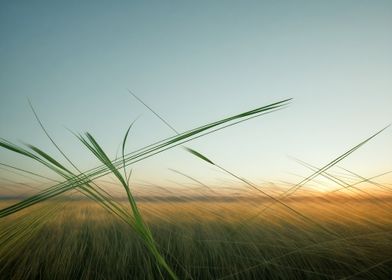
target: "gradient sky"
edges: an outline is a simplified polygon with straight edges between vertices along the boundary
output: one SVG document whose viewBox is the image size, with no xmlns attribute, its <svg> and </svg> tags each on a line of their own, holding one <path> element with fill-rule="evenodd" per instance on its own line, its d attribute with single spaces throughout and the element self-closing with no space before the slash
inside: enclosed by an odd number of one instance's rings
<svg viewBox="0 0 392 280">
<path fill-rule="evenodd" d="M 224 1 L 1 1 L 0 6 L 0 137 L 15 141 L 24 141 L 55 152 L 34 119 L 26 99 L 30 98 L 41 118 L 56 141 L 84 170 L 98 164 L 67 130 L 92 132 L 113 157 L 129 124 L 140 115 L 129 139 L 129 151 L 174 134 L 134 99 L 126 89 L 131 89 L 180 131 L 289 97 L 295 98 L 289 108 L 194 141 L 190 145 L 237 174 L 258 182 L 265 180 L 300 180 L 290 172 L 307 176 L 310 172 L 286 157 L 292 155 L 318 166 L 324 165 L 392 121 L 392 1 Z M 167 168 L 179 169 L 205 182 L 228 178 L 179 148 L 134 166 L 136 179 L 165 184 L 181 178 L 170 173 Z M 367 177 L 392 169 L 392 127 L 340 164 Z M 1 161 L 35 169 L 30 163 L 11 153 L 0 151 Z"/>
</svg>

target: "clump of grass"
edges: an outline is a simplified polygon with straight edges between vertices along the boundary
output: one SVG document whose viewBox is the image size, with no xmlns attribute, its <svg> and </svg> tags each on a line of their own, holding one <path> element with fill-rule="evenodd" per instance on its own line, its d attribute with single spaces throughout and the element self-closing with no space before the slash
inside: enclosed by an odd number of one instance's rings
<svg viewBox="0 0 392 280">
<path fill-rule="evenodd" d="M 53 144 L 60 152 L 63 156 L 76 170 L 78 174 L 73 172 L 47 153 L 35 146 L 29 145 L 25 148 L 10 142 L 4 139 L 0 139 L 0 146 L 13 152 L 17 153 L 40 163 L 65 179 L 62 183 L 57 184 L 19 202 L 0 210 L 0 218 L 16 213 L 26 208 L 49 199 L 70 191 L 76 190 L 80 192 L 98 203 L 107 210 L 114 214 L 137 232 L 147 248 L 154 257 L 158 265 L 166 271 L 171 278 L 177 279 L 176 275 L 168 265 L 157 248 L 151 232 L 144 222 L 130 189 L 129 182 L 130 175 L 127 175 L 126 167 L 132 164 L 202 136 L 249 119 L 280 109 L 287 105 L 291 99 L 287 99 L 261 107 L 214 122 L 210 123 L 163 140 L 130 153 L 125 154 L 125 148 L 126 142 L 131 126 L 128 129 L 123 140 L 122 151 L 122 159 L 111 160 L 91 134 L 86 133 L 84 138 L 82 135 L 77 135 L 80 141 L 101 161 L 103 165 L 85 172 L 81 172 L 76 166 L 62 151 L 47 132 L 34 110 L 33 111 L 41 127 Z M 109 194 L 103 191 L 93 180 L 109 174 L 113 174 L 118 179 L 125 190 L 132 213 L 127 213 L 122 206 L 112 200 Z M 121 174 L 120 169 L 124 169 L 124 174 Z"/>
<path fill-rule="evenodd" d="M 124 188 L 127 196 L 129 205 L 131 206 L 132 214 L 132 219 L 129 224 L 142 240 L 148 249 L 153 255 L 159 265 L 158 270 L 160 266 L 169 274 L 171 278 L 176 279 L 178 278 L 166 262 L 164 258 L 159 251 L 155 243 L 155 241 L 149 228 L 145 223 L 130 189 L 129 180 L 131 173 L 127 176 L 125 158 L 125 148 L 126 142 L 131 126 L 130 126 L 125 135 L 122 147 L 122 154 L 124 174 L 123 174 L 115 167 L 110 159 L 91 134 L 86 133 L 86 137 L 79 136 L 80 141 L 106 166 L 119 181 Z"/>
</svg>

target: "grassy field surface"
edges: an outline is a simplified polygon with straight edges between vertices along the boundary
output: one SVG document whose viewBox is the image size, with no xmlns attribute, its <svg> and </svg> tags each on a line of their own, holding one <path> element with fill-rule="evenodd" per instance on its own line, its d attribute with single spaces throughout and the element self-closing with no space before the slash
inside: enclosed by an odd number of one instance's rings
<svg viewBox="0 0 392 280">
<path fill-rule="evenodd" d="M 179 279 L 389 279 L 392 275 L 392 229 L 391 198 L 377 200 L 340 197 L 331 198 L 305 198 L 288 201 L 287 205 L 301 212 L 307 219 L 291 213 L 284 207 L 275 205 L 262 212 L 268 203 L 262 200 L 241 198 L 233 201 L 204 200 L 139 202 L 139 207 L 160 251 Z M 0 273 L 2 279 L 156 279 L 169 277 L 155 265 L 155 260 L 138 236 L 125 224 L 94 202 L 82 200 L 60 200 L 46 202 L 27 211 L 23 211 L 1 220 Z M 11 201 L 2 201 L 2 207 L 9 205 Z"/>
</svg>

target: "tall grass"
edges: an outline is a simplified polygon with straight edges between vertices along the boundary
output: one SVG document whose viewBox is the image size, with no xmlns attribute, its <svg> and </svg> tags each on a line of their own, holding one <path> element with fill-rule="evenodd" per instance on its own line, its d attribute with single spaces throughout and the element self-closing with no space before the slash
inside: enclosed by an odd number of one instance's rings
<svg viewBox="0 0 392 280">
<path fill-rule="evenodd" d="M 131 126 L 128 129 L 123 140 L 122 151 L 122 158 L 118 160 L 113 160 L 109 158 L 101 147 L 91 134 L 86 133 L 85 136 L 77 135 L 80 141 L 101 161 L 103 165 L 86 172 L 81 172 L 76 166 L 62 151 L 47 132 L 42 123 L 33 109 L 35 115 L 44 132 L 66 160 L 80 173 L 78 175 L 73 172 L 47 153 L 35 146 L 27 144 L 27 148 L 19 146 L 4 139 L 0 139 L 0 146 L 11 151 L 19 154 L 38 162 L 56 173 L 65 179 L 64 183 L 59 183 L 15 204 L 0 210 L 0 218 L 20 211 L 37 203 L 42 202 L 68 191 L 76 189 L 95 201 L 120 218 L 134 230 L 135 230 L 142 239 L 145 245 L 155 258 L 158 265 L 168 273 L 172 279 L 177 279 L 176 275 L 168 265 L 156 247 L 154 239 L 149 229 L 144 222 L 130 189 L 129 182 L 130 175 L 127 175 L 126 166 L 130 165 L 137 162 L 194 139 L 223 128 L 282 108 L 291 100 L 287 99 L 282 101 L 277 102 L 242 113 L 211 123 L 196 128 L 147 146 L 131 153 L 125 154 L 125 148 L 126 142 Z M 119 205 L 111 200 L 107 193 L 103 192 L 93 181 L 93 180 L 112 173 L 119 181 L 125 190 L 132 213 L 128 213 Z M 121 174 L 120 169 L 124 169 L 124 174 Z"/>
<path fill-rule="evenodd" d="M 60 176 L 64 180 L 20 201 L 7 205 L 0 210 L 0 217 L 4 227 L 0 232 L 0 273 L 12 277 L 31 278 L 44 273 L 44 278 L 50 278 L 50 274 L 58 279 L 69 278 L 99 278 L 100 273 L 102 278 L 188 278 L 209 279 L 213 278 L 256 279 L 261 275 L 269 279 L 288 279 L 295 274 L 297 278 L 322 279 L 351 278 L 362 273 L 371 276 L 374 268 L 382 267 L 390 261 L 389 255 L 373 252 L 373 248 L 389 247 L 390 229 L 390 204 L 388 198 L 378 198 L 378 216 L 369 218 L 361 210 L 368 207 L 369 200 L 359 202 L 355 199 L 334 201 L 337 196 L 325 197 L 320 200 L 307 198 L 298 202 L 292 197 L 317 176 L 324 176 L 344 188 L 358 190 L 355 186 L 330 173 L 331 168 L 386 129 L 382 129 L 320 168 L 301 162 L 312 170 L 311 174 L 279 195 L 272 195 L 265 189 L 230 171 L 200 152 L 188 147 L 187 151 L 201 160 L 228 174 L 248 189 L 241 203 L 234 199 L 234 204 L 220 192 L 183 173 L 176 171 L 209 191 L 209 195 L 200 197 L 185 195 L 186 203 L 181 205 L 181 199 L 173 203 L 168 197 L 162 203 L 162 197 L 153 203 L 145 202 L 141 210 L 130 183 L 132 164 L 216 131 L 283 108 L 289 104 L 290 99 L 280 101 L 223 119 L 180 133 L 162 117 L 139 98 L 133 95 L 169 127 L 176 135 L 126 154 L 126 145 L 133 123 L 128 128 L 123 138 L 120 158 L 111 159 L 91 133 L 74 134 L 80 141 L 102 164 L 98 167 L 82 172 L 54 141 L 33 109 L 34 114 L 43 131 L 64 159 L 57 159 L 34 145 L 21 146 L 0 138 L 0 146 L 39 163 Z M 100 185 L 99 179 L 109 175 L 113 176 L 123 188 L 126 198 L 126 204 L 116 199 Z M 28 259 L 36 258 L 45 263 L 44 259 L 58 252 L 49 245 L 48 240 L 61 248 L 59 262 L 44 268 L 39 264 L 28 264 Z M 107 211 L 102 213 L 94 206 L 83 201 L 55 200 L 66 193 L 80 193 Z M 351 238 L 374 243 L 370 251 L 355 242 L 340 250 L 336 247 L 331 251 L 326 250 L 325 244 L 341 245 Z M 312 210 L 327 212 L 333 207 L 343 210 L 351 209 L 353 216 L 337 215 L 319 215 Z M 386 191 L 391 189 L 351 171 L 361 181 L 369 182 Z M 33 172 L 8 165 L 8 167 L 30 175 L 47 177 Z M 30 268 L 18 274 L 14 268 L 19 267 L 18 260 Z M 361 266 L 349 260 L 350 255 L 365 261 Z M 67 268 L 56 272 L 56 264 L 65 263 Z M 94 265 L 94 257 L 98 257 L 105 268 Z M 349 227 L 333 218 L 350 221 Z M 23 210 L 28 208 L 37 209 L 32 215 Z M 65 214 L 64 209 L 73 214 L 65 218 L 58 218 Z M 141 241 L 143 248 L 128 244 Z M 61 238 L 50 238 L 51 232 L 56 232 Z M 360 215 L 360 223 L 353 222 L 356 215 Z M 125 268 L 130 262 L 138 267 Z M 21 253 L 33 247 L 35 252 Z M 223 202 L 218 204 L 218 196 L 224 197 Z M 207 227 L 206 231 L 200 229 L 200 223 Z M 118 219 L 109 219 L 108 212 Z M 250 199 L 249 194 L 256 194 L 256 198 Z M 77 264 L 76 259 L 83 260 L 83 264 Z M 113 249 L 110 243 L 114 240 L 116 245 Z M 363 258 L 368 254 L 375 259 Z M 51 208 L 53 200 L 58 202 Z M 11 254 L 11 248 L 17 251 Z M 143 253 L 146 248 L 149 254 Z M 309 208 L 303 206 L 311 204 Z"/>
</svg>

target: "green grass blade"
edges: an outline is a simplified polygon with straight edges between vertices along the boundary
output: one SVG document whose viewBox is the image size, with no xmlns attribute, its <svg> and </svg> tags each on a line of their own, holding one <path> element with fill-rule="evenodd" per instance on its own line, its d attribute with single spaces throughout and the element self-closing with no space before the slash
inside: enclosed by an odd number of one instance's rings
<svg viewBox="0 0 392 280">
<path fill-rule="evenodd" d="M 172 148 L 208 134 L 252 118 L 260 116 L 264 114 L 286 106 L 291 99 L 288 99 L 277 102 L 242 113 L 222 119 L 218 121 L 195 128 L 180 134 L 176 136 L 170 137 L 152 144 L 128 154 L 125 157 L 126 166 L 145 159 Z M 56 196 L 98 178 L 108 174 L 112 171 L 105 165 L 86 171 L 83 175 L 77 175 L 62 183 L 53 186 L 38 194 L 32 196 L 20 202 L 0 210 L 0 218 L 4 217 L 40 202 L 48 198 Z M 123 158 L 112 162 L 113 166 L 116 168 L 123 166 Z M 15 148 L 6 142 L 0 140 L 0 146 L 5 146 L 11 148 Z M 15 152 L 20 152 L 17 148 Z"/>
</svg>

